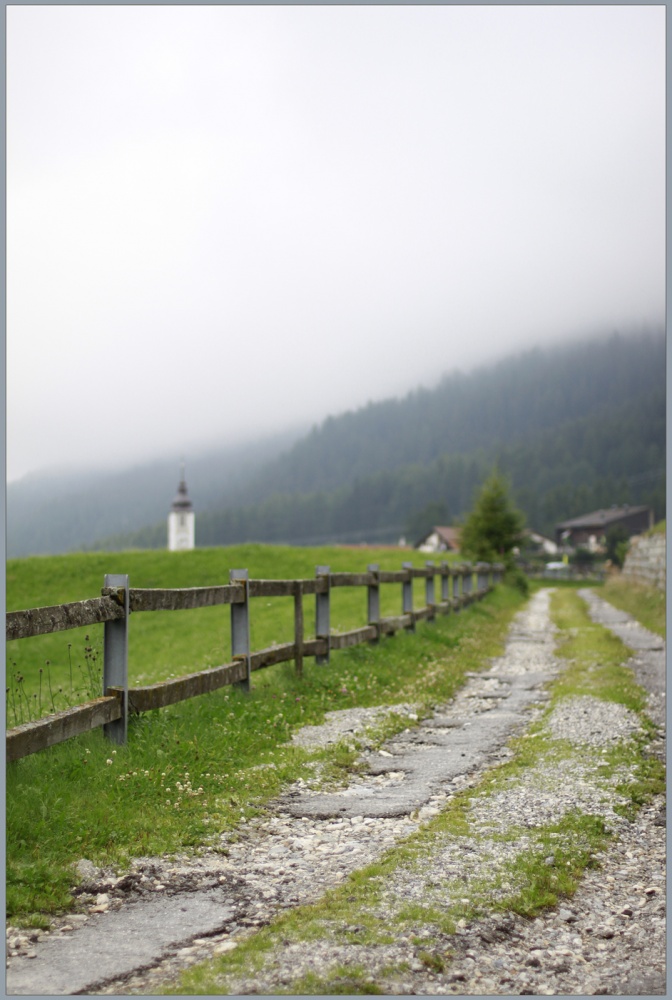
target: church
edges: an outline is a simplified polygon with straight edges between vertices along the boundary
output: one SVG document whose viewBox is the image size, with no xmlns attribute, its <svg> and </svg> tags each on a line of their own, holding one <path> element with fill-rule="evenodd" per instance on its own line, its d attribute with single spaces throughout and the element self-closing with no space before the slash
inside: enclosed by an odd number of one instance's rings
<svg viewBox="0 0 672 1000">
<path fill-rule="evenodd" d="M 181 551 L 195 549 L 195 516 L 192 503 L 188 495 L 184 472 L 183 464 L 180 482 L 168 516 L 168 551 Z"/>
</svg>

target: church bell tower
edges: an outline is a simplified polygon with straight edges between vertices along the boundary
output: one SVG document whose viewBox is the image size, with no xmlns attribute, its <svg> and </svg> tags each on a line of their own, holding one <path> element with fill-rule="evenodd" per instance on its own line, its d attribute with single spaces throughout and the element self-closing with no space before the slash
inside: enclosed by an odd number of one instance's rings
<svg viewBox="0 0 672 1000">
<path fill-rule="evenodd" d="M 168 516 L 168 551 L 181 551 L 195 549 L 195 516 L 192 503 L 188 495 L 184 472 L 184 463 L 182 463 L 181 479 Z"/>
</svg>

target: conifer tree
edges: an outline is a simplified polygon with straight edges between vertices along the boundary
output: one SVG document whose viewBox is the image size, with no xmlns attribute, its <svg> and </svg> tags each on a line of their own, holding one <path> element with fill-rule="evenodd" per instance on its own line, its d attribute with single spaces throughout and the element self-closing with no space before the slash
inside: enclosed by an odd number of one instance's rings
<svg viewBox="0 0 672 1000">
<path fill-rule="evenodd" d="M 506 480 L 495 470 L 488 478 L 481 489 L 471 513 L 467 517 L 461 532 L 461 550 L 467 555 L 479 561 L 502 561 L 509 567 L 513 565 L 513 549 L 519 542 L 524 523 L 524 515 L 513 505 Z"/>
</svg>

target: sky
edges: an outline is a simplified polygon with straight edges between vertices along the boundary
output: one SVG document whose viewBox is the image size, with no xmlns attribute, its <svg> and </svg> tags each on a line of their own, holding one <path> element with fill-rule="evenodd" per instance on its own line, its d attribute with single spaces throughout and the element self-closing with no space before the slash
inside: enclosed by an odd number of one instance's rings
<svg viewBox="0 0 672 1000">
<path fill-rule="evenodd" d="M 49 467 L 112 466 L 232 443 L 305 424 L 436 381 L 443 372 L 484 364 L 517 350 L 598 333 L 661 326 L 665 301 L 665 6 L 483 6 L 9 5 L 7 21 L 7 480 Z"/>
</svg>

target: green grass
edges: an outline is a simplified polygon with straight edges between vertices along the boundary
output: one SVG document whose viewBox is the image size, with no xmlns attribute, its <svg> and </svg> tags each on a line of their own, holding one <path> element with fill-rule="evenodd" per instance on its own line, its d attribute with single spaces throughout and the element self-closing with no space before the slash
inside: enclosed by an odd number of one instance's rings
<svg viewBox="0 0 672 1000">
<path fill-rule="evenodd" d="M 13 922 L 42 925 L 49 915 L 72 905 L 73 865 L 81 857 L 122 870 L 130 858 L 195 848 L 256 813 L 289 782 L 304 774 L 307 760 L 324 762 L 328 778 L 338 781 L 353 764 L 353 752 L 342 745 L 313 753 L 288 744 L 293 729 L 321 722 L 327 710 L 411 701 L 419 703 L 422 711 L 452 695 L 468 670 L 478 669 L 501 650 L 509 621 L 523 600 L 517 591 L 503 586 L 459 614 L 416 625 L 417 630 L 334 654 L 328 667 L 307 660 L 302 679 L 296 676 L 293 664 L 281 664 L 253 674 L 251 693 L 232 687 L 130 720 L 128 745 L 114 748 L 98 730 L 10 764 L 6 770 L 7 910 Z M 48 584 L 41 596 L 34 560 L 27 569 L 12 563 L 12 605 L 34 606 L 92 595 L 92 580 L 106 571 L 130 569 L 132 585 L 194 585 L 227 580 L 229 565 L 250 567 L 251 576 L 280 577 L 310 573 L 317 562 L 357 570 L 355 551 L 235 549 L 236 562 L 225 560 L 225 550 L 179 554 L 131 553 L 111 566 L 106 556 L 56 557 L 59 572 L 54 574 L 50 559 L 40 560 Z M 145 674 L 154 677 L 154 656 L 149 635 L 139 636 L 143 614 L 131 620 L 131 653 L 141 641 Z M 335 627 L 361 624 L 365 617 L 365 594 L 362 588 L 350 595 L 354 605 L 331 619 Z M 57 598 L 55 589 L 70 559 L 90 574 Z M 207 638 L 191 631 L 192 642 L 202 644 L 187 668 L 198 669 L 218 627 L 214 626 Z M 164 621 L 177 620 L 188 630 L 191 612 L 164 614 Z M 399 567 L 399 554 L 380 553 L 379 563 Z M 210 565 L 206 556 L 220 568 L 202 576 L 199 569 Z M 398 717 L 384 731 L 409 725 Z M 396 586 L 395 611 L 400 611 L 400 586 Z M 172 562 L 174 567 L 162 577 L 158 570 Z"/>
<path fill-rule="evenodd" d="M 361 550 L 335 547 L 306 549 L 283 546 L 245 545 L 224 548 L 207 548 L 178 553 L 151 550 L 120 553 L 92 553 L 10 560 L 7 565 L 7 611 L 81 600 L 99 595 L 106 573 L 128 573 L 131 587 L 158 588 L 204 586 L 228 583 L 230 568 L 247 568 L 251 578 L 287 579 L 314 578 L 316 565 L 330 565 L 334 571 L 364 571 L 369 562 L 377 562 L 381 568 L 399 570 L 403 560 L 420 567 L 426 563 L 418 554 L 389 549 Z M 84 701 L 102 692 L 102 624 L 8 643 L 8 684 L 7 723 L 10 727 Z M 149 684 L 227 663 L 231 659 L 229 606 L 175 612 L 145 612 L 132 615 L 129 625 L 129 684 Z M 251 646 L 254 651 L 276 643 L 293 642 L 293 598 L 258 598 L 250 603 Z M 334 588 L 331 593 L 331 627 L 338 632 L 366 624 L 366 588 Z M 381 585 L 381 615 L 401 614 L 401 585 Z M 304 616 L 307 639 L 314 628 L 315 598 L 305 597 Z M 424 582 L 414 581 L 415 606 L 424 606 Z"/>
<path fill-rule="evenodd" d="M 651 631 L 663 637 L 666 636 L 666 593 L 656 588 L 635 583 L 631 580 L 618 575 L 608 579 L 604 586 L 603 596 L 616 607 L 632 615 L 643 625 Z"/>
<path fill-rule="evenodd" d="M 515 753 L 510 760 L 484 773 L 477 784 L 457 794 L 442 812 L 371 865 L 356 872 L 314 904 L 277 915 L 271 924 L 240 943 L 235 951 L 184 972 L 177 988 L 165 991 L 183 994 L 223 994 L 231 977 L 261 969 L 267 956 L 283 942 L 308 944 L 314 939 L 351 940 L 344 927 L 358 925 L 357 940 L 364 944 L 383 944 L 409 933 L 423 949 L 421 960 L 434 972 L 447 967 L 452 956 L 445 937 L 455 933 L 457 924 L 492 911 L 511 911 L 530 918 L 574 894 L 585 870 L 596 865 L 599 851 L 605 848 L 611 836 L 602 817 L 573 811 L 546 826 L 525 831 L 510 829 L 499 836 L 514 842 L 524 831 L 531 841 L 508 865 L 503 875 L 494 875 L 460 889 L 467 902 L 437 905 L 429 896 L 423 903 L 402 904 L 395 913 L 388 901 L 381 907 L 381 891 L 394 873 L 402 868 L 421 875 L 423 859 L 448 840 L 482 836 L 471 828 L 470 803 L 514 785 L 540 767 L 561 759 L 575 758 L 578 765 L 599 763 L 598 780 L 615 775 L 624 767 L 634 778 L 614 789 L 628 801 L 618 809 L 631 818 L 644 803 L 665 790 L 663 763 L 648 756 L 644 748 L 653 728 L 642 713 L 643 734 L 608 748 L 606 753 L 553 738 L 544 729 L 544 719 L 561 698 L 586 695 L 620 703 L 641 714 L 645 696 L 625 666 L 630 652 L 605 629 L 593 623 L 574 588 L 557 588 L 552 599 L 552 617 L 561 630 L 558 654 L 567 659 L 567 667 L 551 686 L 551 700 L 544 716 L 508 744 Z M 355 956 L 352 964 L 295 981 L 281 992 L 318 994 L 387 992 L 373 976 L 364 976 Z M 510 892 L 502 893 L 503 877 L 514 886 Z M 418 936 L 418 929 L 430 930 L 429 936 Z M 404 969 L 388 970 L 390 977 Z"/>
<path fill-rule="evenodd" d="M 634 711 L 642 711 L 646 703 L 645 693 L 636 683 L 632 671 L 625 664 L 629 655 L 621 640 L 607 629 L 593 622 L 583 601 L 571 592 L 557 590 L 551 599 L 554 618 L 563 635 L 558 646 L 558 653 L 568 660 L 568 665 L 553 689 L 553 702 L 572 694 L 578 695 L 589 694 L 604 700 L 620 702 Z"/>
</svg>

